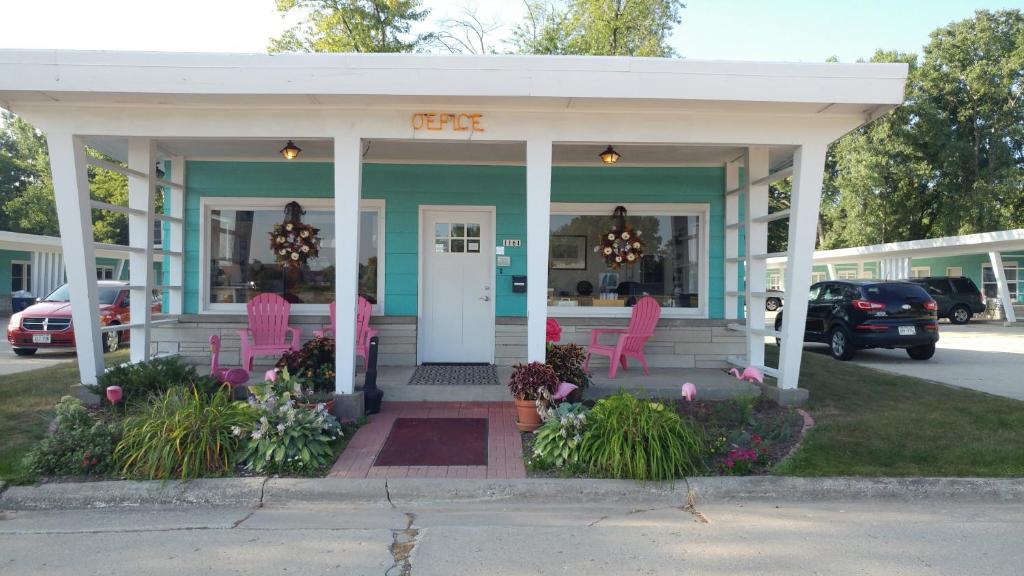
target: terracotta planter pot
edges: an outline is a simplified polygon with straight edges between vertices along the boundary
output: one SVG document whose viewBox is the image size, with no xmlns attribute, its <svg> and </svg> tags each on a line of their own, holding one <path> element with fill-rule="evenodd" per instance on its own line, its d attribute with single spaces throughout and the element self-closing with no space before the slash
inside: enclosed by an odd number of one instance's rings
<svg viewBox="0 0 1024 576">
<path fill-rule="evenodd" d="M 532 432 L 541 426 L 542 422 L 539 413 L 537 412 L 535 400 L 517 400 L 514 401 L 517 409 L 517 419 L 516 424 L 520 431 L 527 432 Z"/>
<path fill-rule="evenodd" d="M 315 410 L 318 404 L 314 403 L 296 403 L 297 407 L 310 410 Z M 329 414 L 333 414 L 333 407 L 336 400 L 333 399 L 323 403 L 326 408 L 326 410 Z"/>
</svg>

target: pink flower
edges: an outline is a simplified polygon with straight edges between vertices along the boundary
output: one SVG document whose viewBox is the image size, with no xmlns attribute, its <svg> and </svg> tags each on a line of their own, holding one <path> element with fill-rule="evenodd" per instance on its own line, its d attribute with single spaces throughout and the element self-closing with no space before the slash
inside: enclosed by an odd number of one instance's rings
<svg viewBox="0 0 1024 576">
<path fill-rule="evenodd" d="M 561 328 L 559 323 L 554 318 L 548 318 L 546 325 L 546 342 L 559 342 L 561 335 Z"/>
<path fill-rule="evenodd" d="M 269 382 L 275 382 L 277 378 L 277 368 L 273 368 L 266 371 L 265 376 L 265 380 Z"/>
</svg>

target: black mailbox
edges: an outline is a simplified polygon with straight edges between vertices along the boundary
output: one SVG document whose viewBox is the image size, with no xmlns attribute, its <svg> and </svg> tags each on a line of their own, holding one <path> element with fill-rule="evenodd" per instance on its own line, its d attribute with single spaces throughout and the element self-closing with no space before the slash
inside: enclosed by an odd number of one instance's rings
<svg viewBox="0 0 1024 576">
<path fill-rule="evenodd" d="M 527 290 L 527 277 L 523 275 L 512 275 L 512 293 L 525 293 Z"/>
</svg>

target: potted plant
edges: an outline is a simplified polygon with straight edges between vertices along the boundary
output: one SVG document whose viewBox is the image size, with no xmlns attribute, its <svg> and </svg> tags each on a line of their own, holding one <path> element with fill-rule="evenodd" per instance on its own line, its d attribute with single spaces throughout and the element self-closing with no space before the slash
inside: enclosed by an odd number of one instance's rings
<svg viewBox="0 0 1024 576">
<path fill-rule="evenodd" d="M 517 412 L 517 425 L 521 431 L 530 432 L 537 429 L 541 424 L 541 419 L 537 409 L 536 403 L 545 391 L 548 395 L 553 393 L 560 381 L 557 374 L 549 365 L 538 362 L 516 365 L 508 385 L 510 391 L 515 401 Z"/>
<path fill-rule="evenodd" d="M 571 402 L 581 402 L 583 392 L 591 383 L 589 375 L 583 368 L 585 357 L 585 348 L 575 344 L 562 344 L 548 343 L 546 353 L 546 363 L 552 367 L 561 382 L 568 382 L 578 387 L 565 400 Z"/>
</svg>

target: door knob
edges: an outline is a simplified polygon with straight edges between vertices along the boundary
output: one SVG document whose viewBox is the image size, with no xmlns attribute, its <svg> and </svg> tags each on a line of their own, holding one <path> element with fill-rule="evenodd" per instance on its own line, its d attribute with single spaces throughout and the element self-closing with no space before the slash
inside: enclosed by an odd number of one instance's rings
<svg viewBox="0 0 1024 576">
<path fill-rule="evenodd" d="M 481 300 L 486 302 L 489 301 L 490 301 L 490 296 L 486 295 L 480 297 Z"/>
</svg>

